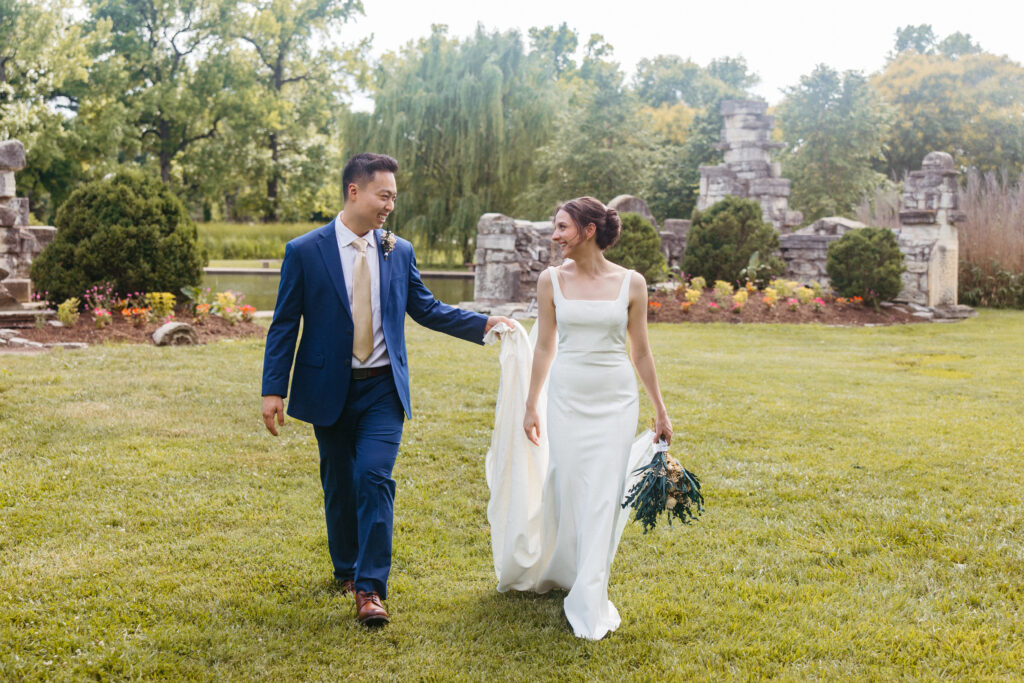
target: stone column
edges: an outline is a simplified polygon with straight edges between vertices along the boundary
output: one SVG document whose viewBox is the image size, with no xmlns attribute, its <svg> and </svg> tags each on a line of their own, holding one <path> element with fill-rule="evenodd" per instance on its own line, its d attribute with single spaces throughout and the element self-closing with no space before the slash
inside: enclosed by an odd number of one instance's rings
<svg viewBox="0 0 1024 683">
<path fill-rule="evenodd" d="M 53 240 L 56 230 L 49 226 L 29 226 L 29 203 L 27 199 L 16 197 L 15 172 L 23 169 L 27 163 L 24 146 L 17 140 L 0 141 L 0 269 L 4 274 L 0 294 L 0 305 L 10 306 L 29 301 L 31 294 L 29 271 L 32 260 Z"/>
<path fill-rule="evenodd" d="M 956 224 L 964 218 L 959 209 L 958 171 L 951 156 L 943 152 L 931 152 L 924 159 L 921 170 L 910 173 L 906 181 L 899 215 L 900 227 L 897 232 L 900 248 L 904 252 L 907 269 L 903 277 L 904 288 L 897 300 L 933 308 L 956 307 L 958 299 L 958 236 Z"/>
<path fill-rule="evenodd" d="M 771 141 L 771 131 L 774 125 L 774 117 L 766 113 L 767 103 L 755 100 L 724 100 L 721 107 L 724 123 L 718 148 L 724 151 L 724 163 L 717 166 L 700 166 L 701 177 L 697 208 L 702 211 L 728 195 L 757 200 L 762 208 L 763 218 L 784 235 L 803 221 L 802 213 L 789 209 L 790 181 L 782 177 L 779 164 L 771 160 L 772 151 L 781 148 L 784 144 Z"/>
</svg>

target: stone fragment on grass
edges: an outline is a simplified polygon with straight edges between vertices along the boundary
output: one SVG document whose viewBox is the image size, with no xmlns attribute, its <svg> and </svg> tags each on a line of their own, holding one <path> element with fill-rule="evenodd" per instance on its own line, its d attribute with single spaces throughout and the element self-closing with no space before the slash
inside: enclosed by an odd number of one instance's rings
<svg viewBox="0 0 1024 683">
<path fill-rule="evenodd" d="M 182 322 L 168 322 L 160 327 L 153 333 L 152 337 L 157 346 L 174 345 L 195 345 L 199 343 L 198 335 L 190 324 Z"/>
</svg>

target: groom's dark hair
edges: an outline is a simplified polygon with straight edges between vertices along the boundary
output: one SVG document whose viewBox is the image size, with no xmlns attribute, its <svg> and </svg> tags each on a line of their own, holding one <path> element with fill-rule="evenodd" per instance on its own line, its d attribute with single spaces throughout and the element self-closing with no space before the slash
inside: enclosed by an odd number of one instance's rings
<svg viewBox="0 0 1024 683">
<path fill-rule="evenodd" d="M 350 185 L 354 183 L 359 186 L 363 186 L 378 171 L 397 173 L 399 165 L 395 159 L 387 155 L 371 153 L 360 153 L 349 159 L 344 168 L 342 177 L 344 200 L 348 199 Z"/>
</svg>

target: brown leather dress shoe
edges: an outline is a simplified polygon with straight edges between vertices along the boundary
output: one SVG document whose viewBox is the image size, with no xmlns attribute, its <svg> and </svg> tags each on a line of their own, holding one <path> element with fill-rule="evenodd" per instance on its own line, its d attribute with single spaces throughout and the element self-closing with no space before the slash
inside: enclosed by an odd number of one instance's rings
<svg viewBox="0 0 1024 683">
<path fill-rule="evenodd" d="M 338 582 L 338 586 L 343 594 L 355 594 L 355 584 L 353 579 L 346 579 Z"/>
<path fill-rule="evenodd" d="M 359 591 L 356 594 L 357 618 L 360 624 L 370 627 L 373 626 L 382 626 L 390 622 L 389 616 L 382 604 L 379 595 L 374 591 L 369 592 Z"/>
</svg>

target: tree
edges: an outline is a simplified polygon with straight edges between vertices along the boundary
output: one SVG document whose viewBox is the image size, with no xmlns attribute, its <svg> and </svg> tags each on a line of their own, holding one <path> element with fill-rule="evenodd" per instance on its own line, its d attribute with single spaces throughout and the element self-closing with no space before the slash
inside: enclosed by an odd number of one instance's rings
<svg viewBox="0 0 1024 683">
<path fill-rule="evenodd" d="M 978 54 L 982 52 L 980 45 L 972 40 L 971 35 L 958 32 L 956 32 L 946 37 L 938 44 L 937 49 L 939 53 L 948 58 L 953 59 L 970 54 Z"/>
<path fill-rule="evenodd" d="M 557 27 L 550 26 L 542 28 L 533 27 L 528 30 L 532 52 L 545 56 L 551 63 L 555 80 L 575 71 L 576 66 L 573 56 L 577 50 L 579 42 L 577 33 L 564 22 Z"/>
<path fill-rule="evenodd" d="M 871 80 L 880 95 L 896 110 L 895 124 L 885 142 L 884 162 L 878 167 L 891 177 L 900 178 L 906 173 L 919 167 L 924 156 L 932 151 L 947 151 L 963 167 L 975 167 L 982 171 L 1006 171 L 1016 177 L 1024 168 L 1024 67 L 1007 58 L 986 53 L 965 54 L 954 58 L 941 54 L 923 54 L 904 52 L 888 63 L 883 71 Z"/>
<path fill-rule="evenodd" d="M 94 41 L 107 27 L 100 23 L 93 34 L 86 34 L 72 11 L 74 7 L 70 0 L 54 0 L 45 4 L 20 0 L 0 0 L 0 139 L 18 138 L 26 145 L 28 166 L 18 177 L 19 194 L 29 197 L 34 212 L 41 218 L 50 216 L 55 205 L 63 201 L 72 186 L 84 177 L 88 155 L 81 154 L 84 145 L 74 124 L 75 101 L 71 94 L 78 84 L 87 83 L 91 60 L 89 51 Z"/>
<path fill-rule="evenodd" d="M 757 82 L 757 76 L 749 72 L 745 59 L 725 57 L 713 60 L 703 68 L 690 61 L 671 55 L 660 55 L 651 60 L 642 60 L 632 83 L 638 97 L 644 105 L 640 112 L 649 119 L 655 146 L 648 160 L 647 180 L 641 193 L 647 201 L 653 214 L 660 219 L 689 217 L 695 205 L 699 187 L 699 166 L 721 162 L 721 152 L 713 146 L 719 142 L 723 123 L 720 111 L 722 99 L 749 97 L 748 88 Z"/>
<path fill-rule="evenodd" d="M 757 75 L 749 73 L 745 59 L 728 57 L 712 60 L 707 67 L 702 67 L 691 60 L 674 55 L 660 55 L 650 59 L 642 59 L 638 64 L 632 87 L 642 103 L 654 107 L 681 102 L 692 108 L 704 108 L 725 98 L 741 96 L 758 81 Z"/>
<path fill-rule="evenodd" d="M 786 89 L 785 98 L 775 111 L 786 146 L 780 159 L 786 176 L 792 180 L 791 205 L 804 213 L 805 220 L 812 221 L 824 216 L 846 214 L 864 195 L 883 181 L 884 177 L 872 168 L 872 164 L 882 159 L 883 144 L 891 124 L 891 111 L 861 73 L 849 71 L 841 74 L 827 66 L 819 65 L 811 74 L 802 77 L 798 86 Z"/>
<path fill-rule="evenodd" d="M 976 54 L 982 52 L 981 47 L 967 34 L 960 32 L 954 32 L 940 41 L 929 23 L 919 25 L 908 25 L 897 29 L 894 47 L 889 56 L 890 60 L 904 53 L 913 53 L 927 55 L 940 54 L 952 59 L 969 54 Z"/>
<path fill-rule="evenodd" d="M 577 74 L 567 85 L 569 95 L 568 104 L 558 118 L 556 128 L 548 143 L 537 150 L 537 182 L 520 195 L 516 206 L 526 215 L 540 219 L 548 217 L 556 203 L 576 196 L 589 195 L 609 200 L 619 194 L 639 194 L 645 186 L 652 140 L 648 127 L 649 121 L 640 116 L 637 102 L 632 92 L 623 86 L 623 75 L 616 64 L 606 59 L 612 50 L 598 34 L 589 39 L 585 56 Z"/>
<path fill-rule="evenodd" d="M 341 27 L 363 11 L 361 0 L 300 0 L 294 3 L 275 0 L 243 0 L 237 6 L 230 22 L 233 33 L 255 52 L 256 76 L 253 125 L 246 130 L 258 149 L 262 148 L 266 159 L 252 170 L 263 178 L 265 190 L 264 218 L 277 221 L 281 215 L 282 192 L 290 176 L 300 182 L 306 162 L 314 162 L 318 178 L 329 159 L 330 140 L 337 136 L 344 95 L 348 92 L 347 77 L 358 71 L 365 43 L 351 49 L 321 47 L 340 32 Z M 305 195 L 303 203 L 308 204 L 313 198 Z M 264 156 L 253 149 L 254 157 Z"/>
<path fill-rule="evenodd" d="M 395 230 L 423 238 L 431 247 L 458 248 L 466 262 L 472 260 L 477 221 L 486 210 L 513 213 L 514 196 L 532 183 L 536 147 L 550 139 L 555 114 L 564 100 L 551 76 L 549 63 L 542 54 L 527 55 L 518 32 L 486 32 L 481 26 L 470 39 L 449 39 L 444 26 L 435 26 L 430 36 L 405 47 L 401 54 L 386 54 L 374 75 L 374 113 L 350 115 L 345 126 L 345 142 L 349 152 L 371 149 L 392 154 L 400 163 L 399 181 L 402 196 L 392 214 Z"/>
<path fill-rule="evenodd" d="M 722 162 L 722 153 L 715 145 L 720 142 L 721 132 L 724 122 L 721 113 L 721 99 L 696 112 L 681 144 L 661 139 L 650 162 L 648 179 L 641 196 L 645 197 L 654 216 L 659 219 L 689 217 L 694 210 L 698 196 L 700 179 L 699 166 L 704 165 L 714 165 Z"/>
<path fill-rule="evenodd" d="M 224 34 L 225 7 L 216 0 L 89 0 L 93 13 L 93 25 L 106 21 L 110 27 L 109 38 L 95 50 L 94 61 L 95 87 L 102 88 L 102 93 L 92 92 L 91 99 L 119 103 L 127 136 L 124 142 L 129 154 L 135 152 L 154 159 L 161 178 L 166 184 L 172 181 L 172 165 L 181 154 L 198 141 L 214 137 L 227 113 L 234 64 L 227 56 Z"/>
<path fill-rule="evenodd" d="M 896 38 L 892 57 L 908 51 L 920 54 L 933 54 L 937 41 L 936 36 L 930 23 L 919 25 L 907 25 L 896 30 Z"/>
</svg>

